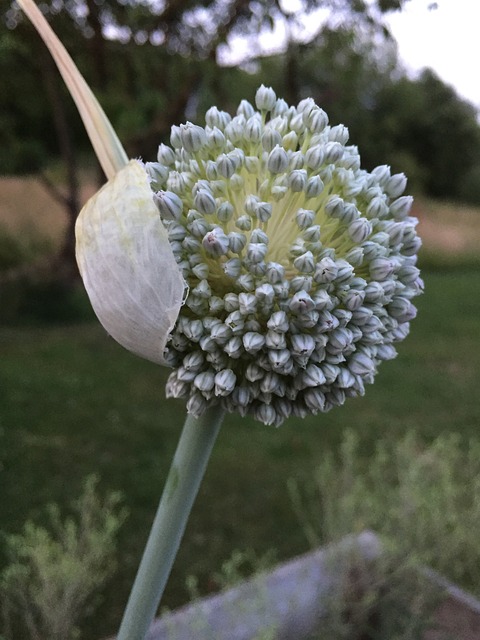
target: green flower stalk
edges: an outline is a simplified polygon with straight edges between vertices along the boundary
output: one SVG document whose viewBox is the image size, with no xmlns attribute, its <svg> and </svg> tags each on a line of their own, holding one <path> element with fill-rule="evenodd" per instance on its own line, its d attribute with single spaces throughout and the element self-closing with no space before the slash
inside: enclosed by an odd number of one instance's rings
<svg viewBox="0 0 480 640">
<path fill-rule="evenodd" d="M 255 95 L 255 106 L 242 99 L 234 117 L 213 107 L 207 111 L 205 128 L 189 123 L 172 127 L 170 145 L 160 145 L 156 162 L 129 161 L 105 115 L 67 53 L 31 0 L 17 0 L 46 42 L 78 106 L 93 145 L 109 181 L 82 209 L 76 227 L 76 252 L 80 271 L 93 307 L 102 325 L 121 345 L 140 356 L 172 368 L 166 390 L 168 397 L 184 398 L 189 413 L 119 634 L 119 640 L 142 640 L 154 616 L 224 412 L 247 414 L 265 424 L 280 425 L 285 419 L 327 412 L 350 397 L 363 395 L 366 384 L 372 383 L 381 362 L 396 357 L 395 344 L 404 339 L 417 312 L 411 300 L 424 289 L 416 263 L 421 242 L 416 233 L 417 220 L 410 215 L 412 197 L 403 195 L 407 179 L 384 165 L 368 172 L 361 168 L 359 150 L 348 142 L 348 130 L 342 125 L 330 126 L 326 113 L 309 98 L 292 107 L 262 84 Z"/>
</svg>

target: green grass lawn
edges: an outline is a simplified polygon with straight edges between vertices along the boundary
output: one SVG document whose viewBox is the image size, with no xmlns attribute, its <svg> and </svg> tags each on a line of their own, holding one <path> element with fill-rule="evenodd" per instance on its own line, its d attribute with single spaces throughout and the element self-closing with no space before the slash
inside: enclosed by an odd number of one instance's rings
<svg viewBox="0 0 480 640">
<path fill-rule="evenodd" d="M 105 334 L 97 323 L 74 326 L 0 327 L 0 529 L 6 532 L 19 532 L 26 517 L 42 522 L 44 505 L 52 501 L 64 505 L 78 495 L 85 476 L 93 471 L 100 473 L 102 489 L 121 489 L 131 514 L 121 534 L 118 577 L 109 586 L 96 619 L 87 626 L 84 638 L 99 638 L 116 630 L 184 420 L 183 403 L 164 399 L 165 371 L 127 353 Z M 480 423 L 479 381 L 480 377 L 480 269 L 448 269 L 426 273 L 426 294 L 418 300 L 419 314 L 406 341 L 400 346 L 398 359 L 383 364 L 376 381 L 364 398 L 347 401 L 345 407 L 302 421 L 293 418 L 278 430 L 229 414 L 221 431 L 162 604 L 174 607 L 188 599 L 184 583 L 187 574 L 198 574 L 202 593 L 216 588 L 213 575 L 234 549 L 253 548 L 259 555 L 274 547 L 280 560 L 307 550 L 307 545 L 288 499 L 286 484 L 288 477 L 308 478 L 326 450 L 337 450 L 345 427 L 359 429 L 366 457 L 372 450 L 376 438 L 386 433 L 396 440 L 412 429 L 428 441 L 443 432 L 456 431 L 467 437 L 477 434 Z"/>
</svg>

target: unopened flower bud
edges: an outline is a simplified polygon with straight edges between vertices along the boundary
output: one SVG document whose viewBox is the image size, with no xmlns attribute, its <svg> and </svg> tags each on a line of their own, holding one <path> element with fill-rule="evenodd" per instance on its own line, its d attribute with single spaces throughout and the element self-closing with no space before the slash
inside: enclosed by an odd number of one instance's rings
<svg viewBox="0 0 480 640">
<path fill-rule="evenodd" d="M 221 130 L 223 130 L 231 120 L 231 116 L 226 112 L 218 110 L 215 106 L 207 110 L 205 117 L 205 120 L 208 126 L 212 128 L 217 127 Z"/>
<path fill-rule="evenodd" d="M 265 151 L 270 152 L 277 146 L 280 146 L 282 143 L 282 138 L 278 131 L 269 126 L 264 132 L 261 138 L 262 145 Z"/>
<path fill-rule="evenodd" d="M 183 204 L 181 199 L 174 193 L 170 191 L 158 191 L 153 197 L 162 217 L 167 220 L 173 219 L 174 220 L 179 220 L 183 210 Z"/>
<path fill-rule="evenodd" d="M 278 145 L 270 152 L 268 157 L 267 164 L 268 169 L 271 173 L 276 174 L 281 173 L 285 171 L 288 165 L 288 157 L 284 149 Z"/>
<path fill-rule="evenodd" d="M 224 369 L 216 374 L 214 379 L 215 389 L 215 396 L 226 396 L 230 394 L 235 387 L 237 377 L 231 369 Z"/>
<path fill-rule="evenodd" d="M 263 83 L 256 93 L 255 100 L 256 107 L 261 111 L 268 111 L 272 110 L 275 106 L 276 100 L 276 95 L 273 89 L 269 87 L 265 87 Z"/>
<path fill-rule="evenodd" d="M 257 353 L 264 346 L 265 342 L 265 337 L 257 332 L 246 332 L 243 337 L 243 342 L 245 349 L 248 353 Z"/>
<path fill-rule="evenodd" d="M 229 246 L 229 241 L 223 230 L 216 226 L 214 229 L 206 234 L 202 240 L 202 244 L 207 253 L 213 256 L 218 257 L 227 253 Z"/>
<path fill-rule="evenodd" d="M 307 182 L 306 190 L 305 190 L 307 199 L 314 198 L 320 195 L 324 189 L 324 185 L 322 181 L 319 176 L 314 176 L 309 178 Z"/>
<path fill-rule="evenodd" d="M 406 187 L 407 183 L 407 178 L 403 173 L 399 173 L 392 176 L 388 179 L 385 185 L 385 190 L 388 195 L 393 198 L 398 198 L 404 191 Z"/>
</svg>

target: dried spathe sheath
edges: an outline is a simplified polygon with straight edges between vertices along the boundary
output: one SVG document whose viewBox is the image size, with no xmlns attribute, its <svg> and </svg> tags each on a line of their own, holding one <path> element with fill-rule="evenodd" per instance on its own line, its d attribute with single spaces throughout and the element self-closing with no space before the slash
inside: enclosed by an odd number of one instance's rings
<svg viewBox="0 0 480 640">
<path fill-rule="evenodd" d="M 157 363 L 164 363 L 163 353 L 167 339 L 177 318 L 184 294 L 184 281 L 173 256 L 166 231 L 155 205 L 145 169 L 138 161 L 132 161 L 122 169 L 95 195 L 89 200 L 79 215 L 76 226 L 76 255 L 83 281 L 96 315 L 109 334 L 127 349 L 140 356 Z"/>
</svg>

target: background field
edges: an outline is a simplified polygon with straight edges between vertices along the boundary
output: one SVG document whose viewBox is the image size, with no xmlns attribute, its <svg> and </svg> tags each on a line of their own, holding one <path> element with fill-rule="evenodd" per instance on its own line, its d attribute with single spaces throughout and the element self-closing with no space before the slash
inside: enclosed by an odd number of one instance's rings
<svg viewBox="0 0 480 640">
<path fill-rule="evenodd" d="M 480 378 L 480 313 L 478 244 L 480 239 L 480 211 L 422 200 L 416 205 L 426 246 L 424 257 L 426 292 L 418 301 L 419 314 L 396 360 L 383 364 L 375 385 L 367 389 L 367 394 L 326 415 L 302 420 L 291 419 L 278 431 L 231 414 L 225 421 L 194 510 L 163 603 L 173 608 L 189 598 L 184 584 L 187 574 L 198 574 L 202 593 L 216 589 L 215 572 L 234 549 L 252 548 L 259 554 L 275 548 L 279 560 L 307 550 L 307 543 L 291 507 L 286 486 L 288 478 L 308 479 L 326 451 L 337 451 L 346 427 L 359 431 L 365 457 L 369 457 L 377 438 L 386 434 L 394 441 L 413 429 L 425 442 L 444 432 L 458 432 L 466 439 L 477 434 L 480 421 L 478 382 Z M 107 337 L 96 321 L 65 324 L 32 324 L 0 327 L 0 521 L 3 532 L 18 532 L 27 517 L 42 522 L 44 505 L 53 501 L 65 505 L 78 494 L 85 475 L 98 471 L 102 489 L 121 489 L 131 514 L 121 533 L 118 575 L 106 590 L 99 616 L 86 622 L 84 638 L 98 638 L 115 631 L 142 550 L 184 418 L 183 403 L 164 400 L 165 370 L 132 356 Z M 53 244 L 61 238 L 62 215 L 46 197 L 40 184 L 12 179 L 0 184 L 0 222 L 16 233 L 28 233 L 49 234 Z"/>
</svg>

